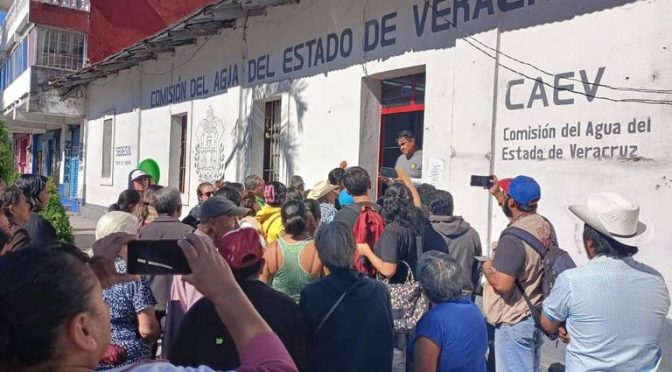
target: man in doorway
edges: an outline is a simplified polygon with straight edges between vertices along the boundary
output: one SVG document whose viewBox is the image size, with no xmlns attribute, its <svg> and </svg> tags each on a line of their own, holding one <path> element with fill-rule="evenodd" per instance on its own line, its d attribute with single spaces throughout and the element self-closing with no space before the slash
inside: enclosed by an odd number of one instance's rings
<svg viewBox="0 0 672 372">
<path fill-rule="evenodd" d="M 423 159 L 422 150 L 417 146 L 415 135 L 410 131 L 404 129 L 397 137 L 397 143 L 402 154 L 398 158 L 395 165 L 395 168 L 403 168 L 412 180 L 413 179 L 414 183 L 422 178 L 422 163 Z"/>
<path fill-rule="evenodd" d="M 253 174 L 245 177 L 244 184 L 245 190 L 248 192 L 253 192 L 255 196 L 257 204 L 259 205 L 259 208 L 263 208 L 265 204 L 264 189 L 265 191 L 265 182 L 262 177 L 257 175 Z"/>
<path fill-rule="evenodd" d="M 548 297 L 543 304 L 542 326 L 549 332 L 556 332 L 560 324 L 565 321 L 570 340 L 566 354 L 566 371 L 624 370 L 631 371 L 650 371 L 657 370 L 661 361 L 661 340 L 670 304 L 669 293 L 662 275 L 654 269 L 631 258 L 638 252 L 637 246 L 646 241 L 647 226 L 639 220 L 639 206 L 614 193 L 601 192 L 589 195 L 586 206 L 574 205 L 568 209 L 584 222 L 583 239 L 584 247 L 590 261 L 580 267 L 565 271 L 559 275 Z"/>
</svg>

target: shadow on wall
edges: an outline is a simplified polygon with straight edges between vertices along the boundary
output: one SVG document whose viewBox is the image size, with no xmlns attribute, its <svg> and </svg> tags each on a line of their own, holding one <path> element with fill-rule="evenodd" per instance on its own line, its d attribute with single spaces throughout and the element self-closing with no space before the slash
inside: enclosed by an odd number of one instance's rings
<svg viewBox="0 0 672 372">
<path fill-rule="evenodd" d="M 303 119 L 308 108 L 304 95 L 307 84 L 304 80 L 283 80 L 283 81 L 256 86 L 244 92 L 243 103 L 252 108 L 251 112 L 244 111 L 242 122 L 239 120 L 231 134 L 233 138 L 238 139 L 226 162 L 227 168 L 237 152 L 239 156 L 237 178 L 241 179 L 253 172 L 258 172 L 263 167 L 265 124 L 265 103 L 277 99 L 281 99 L 281 110 L 287 110 L 287 112 L 281 112 L 281 128 L 278 137 L 278 144 L 282 163 L 279 169 L 284 170 L 284 175 L 280 174 L 280 179 L 286 179 L 295 173 L 295 160 L 298 156 L 298 142 L 296 134 L 300 134 L 304 132 Z M 296 123 L 295 129 L 292 123 Z"/>
</svg>

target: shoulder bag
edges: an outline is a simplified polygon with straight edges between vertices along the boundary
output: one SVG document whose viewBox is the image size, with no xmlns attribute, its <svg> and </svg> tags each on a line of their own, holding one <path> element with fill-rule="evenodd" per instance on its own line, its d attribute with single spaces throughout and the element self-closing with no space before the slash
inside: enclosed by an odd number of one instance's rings
<svg viewBox="0 0 672 372">
<path fill-rule="evenodd" d="M 394 332 L 401 333 L 411 333 L 420 319 L 428 309 L 429 303 L 422 291 L 420 283 L 416 281 L 410 265 L 404 261 L 399 261 L 400 264 L 406 265 L 407 269 L 407 277 L 405 282 L 400 284 L 393 284 L 389 283 L 389 277 L 381 281 L 387 286 L 390 293 L 394 330 Z M 417 260 L 419 261 L 422 254 L 422 239 L 420 235 L 416 237 Z"/>
</svg>

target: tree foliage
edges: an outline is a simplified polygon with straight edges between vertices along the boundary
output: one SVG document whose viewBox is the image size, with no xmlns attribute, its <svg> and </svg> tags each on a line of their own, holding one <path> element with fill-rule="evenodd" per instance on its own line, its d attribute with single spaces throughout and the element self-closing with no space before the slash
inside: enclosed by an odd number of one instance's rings
<svg viewBox="0 0 672 372">
<path fill-rule="evenodd" d="M 0 180 L 4 181 L 8 186 L 14 183 L 18 176 L 18 175 L 14 168 L 13 156 L 11 144 L 11 140 L 8 133 L 4 122 L 0 120 Z"/>
<path fill-rule="evenodd" d="M 74 244 L 74 237 L 67 213 L 61 202 L 57 187 L 51 178 L 48 183 L 48 192 L 49 196 L 48 203 L 44 211 L 40 213 L 47 221 L 49 221 L 56 230 L 58 239 L 71 244 Z"/>
</svg>

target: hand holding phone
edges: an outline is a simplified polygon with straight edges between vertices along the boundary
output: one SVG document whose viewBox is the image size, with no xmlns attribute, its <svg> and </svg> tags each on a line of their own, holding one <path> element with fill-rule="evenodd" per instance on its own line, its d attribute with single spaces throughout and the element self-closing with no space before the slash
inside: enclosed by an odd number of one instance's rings
<svg viewBox="0 0 672 372">
<path fill-rule="evenodd" d="M 128 243 L 128 272 L 132 274 L 151 275 L 165 275 L 190 274 L 191 270 L 188 262 L 181 247 L 177 244 L 179 240 L 136 240 Z"/>
<path fill-rule="evenodd" d="M 482 187 L 486 189 L 488 189 L 492 188 L 493 184 L 493 180 L 491 176 L 482 176 L 472 175 L 471 177 L 471 181 L 470 185 L 473 186 L 478 187 Z"/>
<path fill-rule="evenodd" d="M 380 176 L 386 178 L 393 179 L 397 179 L 398 177 L 397 171 L 393 168 L 389 167 L 382 167 L 380 172 Z"/>
</svg>

